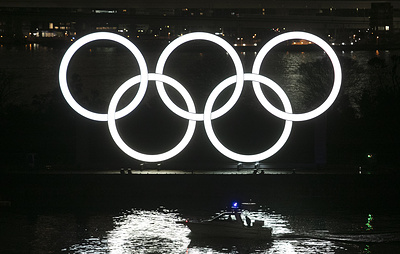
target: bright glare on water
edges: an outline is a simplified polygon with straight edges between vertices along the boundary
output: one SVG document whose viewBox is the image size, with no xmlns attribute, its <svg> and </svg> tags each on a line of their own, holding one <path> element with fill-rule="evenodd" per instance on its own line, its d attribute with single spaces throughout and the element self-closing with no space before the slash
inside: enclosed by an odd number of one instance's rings
<svg viewBox="0 0 400 254">
<path fill-rule="evenodd" d="M 190 241 L 187 237 L 189 231 L 183 224 L 176 224 L 176 220 L 179 218 L 176 213 L 165 211 L 150 211 L 132 210 L 132 211 L 115 219 L 115 229 L 107 233 L 108 243 L 108 247 L 111 253 L 129 253 L 133 251 L 140 253 L 156 253 L 162 250 L 165 253 L 172 253 L 177 250 L 182 250 L 188 245 Z"/>
<path fill-rule="evenodd" d="M 104 238 L 89 238 L 80 243 L 76 244 L 65 250 L 70 253 L 85 253 L 94 251 L 97 253 L 174 253 L 180 250 L 184 250 L 191 240 L 187 237 L 190 231 L 181 224 L 176 224 L 177 220 L 181 219 L 176 212 L 172 212 L 167 210 L 154 211 L 138 210 L 132 210 L 126 212 L 119 216 L 113 218 L 114 224 L 114 229 L 105 233 Z"/>
<path fill-rule="evenodd" d="M 362 227 L 357 232 L 337 233 L 327 225 L 317 227 L 323 218 L 310 221 L 308 216 L 286 216 L 271 211 L 243 212 L 254 220 L 264 220 L 265 226 L 273 228 L 273 235 L 271 241 L 259 241 L 235 239 L 211 238 L 198 238 L 190 235 L 190 230 L 183 225 L 175 222 L 189 218 L 199 218 L 189 213 L 184 215 L 175 210 L 168 210 L 164 208 L 154 210 L 142 210 L 134 209 L 126 211 L 117 216 L 113 217 L 113 229 L 98 233 L 96 237 L 91 236 L 61 250 L 65 253 L 166 253 L 216 254 L 223 253 L 376 253 L 370 251 L 370 245 L 380 241 L 384 241 L 385 233 L 367 234 Z M 399 234 L 390 234 L 392 239 L 385 239 L 395 242 L 399 240 Z M 330 219 L 326 224 L 336 224 L 335 219 Z M 349 228 L 353 228 L 355 224 L 350 223 Z M 393 250 L 393 246 L 387 247 Z M 343 225 L 347 223 L 342 221 Z"/>
</svg>

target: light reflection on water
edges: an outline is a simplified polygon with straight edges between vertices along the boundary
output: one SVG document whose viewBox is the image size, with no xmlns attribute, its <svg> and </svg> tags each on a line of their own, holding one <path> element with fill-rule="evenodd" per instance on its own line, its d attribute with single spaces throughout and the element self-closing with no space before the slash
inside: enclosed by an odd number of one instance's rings
<svg viewBox="0 0 400 254">
<path fill-rule="evenodd" d="M 152 211 L 132 210 L 132 211 L 121 216 L 115 219 L 115 229 L 107 233 L 108 243 L 108 247 L 111 253 L 130 253 L 133 251 L 136 253 L 173 253 L 177 250 L 183 250 L 190 242 L 187 236 L 189 234 L 189 230 L 182 224 L 176 224 L 176 221 L 180 219 L 176 213 L 165 210 L 159 211 Z"/>
<path fill-rule="evenodd" d="M 162 208 L 153 210 L 133 209 L 122 212 L 103 213 L 91 215 L 83 211 L 72 213 L 55 213 L 48 211 L 44 214 L 36 214 L 0 213 L 0 253 L 69 253 L 73 254 L 88 253 L 136 253 L 143 254 L 158 253 L 217 254 L 230 253 L 241 254 L 264 253 L 352 253 L 356 254 L 367 253 L 400 253 L 400 232 L 398 228 L 400 218 L 398 212 L 379 214 L 373 214 L 372 222 L 368 220 L 369 213 L 357 213 L 346 211 L 339 212 L 313 211 L 281 213 L 266 209 L 259 211 L 244 212 L 254 220 L 263 220 L 266 226 L 274 228 L 271 241 L 256 241 L 235 239 L 207 238 L 196 238 L 191 236 L 189 231 L 183 224 L 176 224 L 176 221 L 188 218 L 208 218 L 212 215 L 211 210 L 169 210 Z M 373 230 L 367 230 L 366 225 L 369 221 Z"/>
<path fill-rule="evenodd" d="M 140 210 L 134 209 L 125 212 L 121 215 L 114 217 L 114 228 L 104 234 L 104 237 L 89 237 L 63 250 L 63 251 L 69 253 L 175 253 L 206 254 L 211 253 L 215 254 L 224 253 L 336 253 L 352 251 L 352 253 L 359 253 L 359 246 L 316 237 L 304 234 L 300 235 L 292 228 L 288 219 L 281 214 L 270 212 L 244 212 L 254 220 L 263 220 L 266 226 L 273 228 L 273 237 L 271 241 L 257 241 L 234 239 L 225 239 L 195 238 L 190 236 L 190 230 L 181 224 L 176 224 L 176 221 L 181 220 L 187 215 L 179 215 L 178 211 L 173 211 L 164 209 L 150 210 Z"/>
<path fill-rule="evenodd" d="M 91 237 L 83 240 L 81 243 L 75 244 L 69 248 L 63 250 L 69 253 L 159 253 L 176 253 L 176 250 L 184 250 L 191 240 L 187 237 L 190 231 L 181 224 L 176 224 L 177 220 L 181 219 L 176 212 L 171 212 L 167 210 L 154 211 L 138 210 L 133 210 L 122 213 L 123 214 L 114 218 L 114 229 L 105 233 L 104 238 L 96 237 Z"/>
</svg>

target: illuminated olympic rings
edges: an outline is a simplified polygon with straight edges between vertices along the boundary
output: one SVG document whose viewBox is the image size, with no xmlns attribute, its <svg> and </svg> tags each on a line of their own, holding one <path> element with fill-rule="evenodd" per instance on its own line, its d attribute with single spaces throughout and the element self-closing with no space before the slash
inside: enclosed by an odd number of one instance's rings
<svg viewBox="0 0 400 254">
<path fill-rule="evenodd" d="M 317 36 L 303 32 L 290 32 L 282 34 L 272 39 L 261 49 L 256 58 L 253 66 L 252 73 L 245 73 L 240 59 L 234 48 L 227 42 L 221 38 L 212 34 L 201 32 L 192 33 L 184 35 L 171 42 L 164 50 L 160 56 L 156 66 L 156 73 L 149 73 L 143 56 L 137 47 L 125 38 L 116 34 L 104 32 L 100 32 L 87 35 L 78 40 L 67 50 L 60 64 L 59 77 L 60 87 L 64 97 L 68 103 L 76 112 L 89 119 L 100 121 L 107 121 L 112 138 L 120 149 L 132 158 L 146 162 L 157 162 L 169 159 L 180 153 L 190 141 L 195 131 L 196 121 L 203 121 L 207 135 L 214 147 L 227 157 L 237 161 L 246 162 L 255 162 L 264 160 L 279 151 L 286 142 L 292 129 L 292 121 L 305 121 L 316 117 L 323 113 L 332 105 L 339 93 L 342 77 L 341 67 L 338 59 L 334 51 L 327 43 Z M 262 61 L 270 50 L 279 43 L 294 39 L 304 39 L 319 45 L 329 57 L 332 63 L 334 71 L 334 83 L 330 94 L 324 103 L 310 112 L 299 114 L 293 114 L 289 99 L 283 90 L 273 81 L 266 77 L 259 74 Z M 86 44 L 98 40 L 110 40 L 121 44 L 127 48 L 137 60 L 141 74 L 128 80 L 119 87 L 111 99 L 107 114 L 102 114 L 89 111 L 76 102 L 69 90 L 67 80 L 67 73 L 69 62 L 77 50 Z M 272 147 L 258 154 L 246 155 L 235 153 L 224 146 L 218 139 L 213 130 L 211 121 L 227 113 L 237 102 L 243 89 L 244 81 L 252 81 L 254 90 L 259 101 L 269 112 L 281 119 L 285 120 L 284 128 L 280 138 Z M 179 82 L 172 78 L 162 74 L 166 62 L 169 56 L 178 46 L 193 40 L 204 40 L 212 42 L 220 46 L 230 55 L 236 70 L 236 75 L 229 77 L 216 86 L 207 99 L 203 114 L 197 113 L 193 100 L 189 93 Z M 155 81 L 157 90 L 162 100 L 170 110 L 179 116 L 188 120 L 189 122 L 185 135 L 179 143 L 169 151 L 159 154 L 144 154 L 130 148 L 122 139 L 118 132 L 115 120 L 124 117 L 135 109 L 142 100 L 146 92 L 149 80 Z M 170 85 L 180 93 L 186 103 L 188 111 L 181 109 L 170 99 L 164 88 L 164 84 Z M 235 84 L 234 92 L 226 104 L 212 112 L 214 101 L 222 91 L 232 84 Z M 266 85 L 276 93 L 282 102 L 284 111 L 275 108 L 266 98 L 261 89 L 260 83 Z M 128 89 L 139 83 L 139 89 L 134 99 L 124 108 L 118 111 L 116 110 L 119 100 Z"/>
</svg>

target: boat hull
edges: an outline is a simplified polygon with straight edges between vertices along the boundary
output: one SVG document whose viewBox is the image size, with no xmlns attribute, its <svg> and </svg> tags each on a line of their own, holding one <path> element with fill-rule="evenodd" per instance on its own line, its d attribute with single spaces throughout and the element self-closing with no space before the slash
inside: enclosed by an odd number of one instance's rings
<svg viewBox="0 0 400 254">
<path fill-rule="evenodd" d="M 241 225 L 238 223 L 229 223 L 217 222 L 219 223 L 211 222 L 186 222 L 185 224 L 189 227 L 192 236 L 213 237 L 239 238 L 252 239 L 262 239 L 266 240 L 271 239 L 272 229 L 264 227 L 248 227 Z"/>
</svg>

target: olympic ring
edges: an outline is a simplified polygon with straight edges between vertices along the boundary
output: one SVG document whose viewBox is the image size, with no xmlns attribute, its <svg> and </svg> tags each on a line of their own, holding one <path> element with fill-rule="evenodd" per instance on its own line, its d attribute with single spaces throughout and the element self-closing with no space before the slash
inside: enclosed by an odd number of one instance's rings
<svg viewBox="0 0 400 254">
<path fill-rule="evenodd" d="M 309 120 L 320 115 L 330 107 L 338 96 L 341 84 L 342 76 L 340 63 L 333 49 L 322 39 L 314 35 L 303 32 L 291 32 L 282 34 L 272 39 L 261 49 L 256 58 L 253 65 L 252 73 L 259 74 L 262 61 L 270 50 L 275 46 L 281 42 L 293 39 L 303 39 L 308 40 L 320 46 L 326 53 L 329 57 L 333 65 L 334 73 L 334 83 L 330 94 L 324 103 L 317 108 L 307 113 L 299 114 L 294 114 L 281 111 L 268 102 L 268 100 L 262 94 L 261 88 L 258 82 L 253 82 L 253 87 L 256 92 L 257 97 L 261 104 L 272 114 L 284 120 L 301 121 Z"/>
<path fill-rule="evenodd" d="M 69 105 L 78 113 L 87 118 L 98 121 L 107 121 L 107 114 L 101 114 L 92 112 L 79 105 L 72 96 L 68 87 L 67 78 L 67 71 L 70 60 L 78 49 L 90 42 L 97 40 L 109 40 L 117 42 L 126 47 L 136 58 L 138 62 L 141 75 L 140 87 L 134 100 L 123 109 L 116 113 L 116 118 L 118 119 L 125 116 L 135 109 L 142 99 L 147 89 L 148 79 L 148 72 L 146 63 L 143 56 L 138 48 L 127 39 L 116 34 L 105 32 L 99 32 L 87 35 L 81 38 L 71 45 L 65 54 L 61 62 L 59 72 L 59 80 L 62 93 Z"/>
<path fill-rule="evenodd" d="M 218 118 L 218 117 L 223 115 L 227 112 L 232 108 L 239 98 L 244 84 L 243 76 L 244 74 L 244 70 L 240 58 L 233 47 L 226 41 L 219 37 L 208 33 L 200 32 L 195 32 L 178 38 L 169 44 L 164 50 L 160 56 L 156 66 L 156 73 L 162 74 L 165 63 L 169 55 L 180 45 L 189 41 L 196 40 L 205 40 L 213 42 L 217 44 L 227 51 L 231 57 L 234 63 L 237 74 L 236 86 L 232 96 L 225 105 L 212 114 L 212 119 Z M 168 96 L 161 82 L 156 82 L 157 88 L 161 98 L 168 108 L 176 114 L 183 118 L 188 119 L 199 121 L 203 121 L 204 115 L 202 114 L 189 114 L 175 105 Z"/>
<path fill-rule="evenodd" d="M 217 150 L 227 157 L 241 162 L 254 162 L 261 161 L 271 156 L 281 149 L 286 142 L 290 134 L 292 126 L 292 121 L 286 120 L 283 132 L 281 136 L 275 144 L 269 149 L 261 153 L 252 155 L 244 155 L 233 152 L 222 145 L 217 138 L 212 128 L 211 121 L 211 117 L 204 117 L 204 124 L 206 132 L 211 142 Z M 282 102 L 284 107 L 285 111 L 291 113 L 292 111 L 291 105 L 289 100 L 285 92 L 276 83 L 269 79 L 263 76 L 255 74 L 248 74 L 244 74 L 244 79 L 248 81 L 254 81 L 261 82 L 271 88 L 278 95 Z M 234 77 L 230 77 L 219 84 L 211 93 L 206 102 L 204 113 L 205 116 L 210 116 L 211 114 L 212 107 L 218 95 L 226 88 L 234 82 Z"/>
<path fill-rule="evenodd" d="M 67 50 L 60 64 L 59 77 L 60 87 L 64 97 L 69 105 L 78 113 L 87 118 L 98 121 L 107 121 L 110 133 L 114 141 L 123 152 L 135 159 L 147 162 L 157 162 L 169 159 L 180 153 L 190 141 L 195 131 L 196 121 L 204 121 L 205 130 L 210 141 L 217 150 L 227 157 L 240 162 L 256 162 L 269 158 L 281 149 L 288 139 L 293 125 L 293 121 L 302 121 L 309 120 L 318 116 L 327 110 L 333 103 L 337 97 L 340 89 L 342 77 L 341 68 L 338 58 L 330 46 L 317 36 L 303 32 L 289 32 L 278 36 L 269 41 L 260 51 L 255 60 L 253 66 L 252 73 L 244 73 L 243 66 L 235 49 L 227 42 L 216 35 L 200 32 L 183 35 L 169 44 L 161 54 L 156 66 L 156 73 L 148 73 L 147 66 L 143 56 L 137 47 L 124 37 L 115 34 L 104 32 L 100 32 L 87 35 L 78 40 Z M 291 39 L 306 39 L 320 46 L 330 58 L 334 71 L 334 83 L 330 94 L 324 103 L 317 108 L 309 112 L 300 114 L 293 114 L 289 99 L 280 86 L 270 79 L 259 74 L 262 62 L 269 51 L 278 44 Z M 110 40 L 122 44 L 134 55 L 139 64 L 140 74 L 124 82 L 115 92 L 110 102 L 107 114 L 102 114 L 89 111 L 78 104 L 72 96 L 68 87 L 67 78 L 67 71 L 70 60 L 78 49 L 84 45 L 95 40 Z M 266 110 L 285 121 L 283 132 L 277 142 L 267 150 L 258 154 L 246 155 L 235 153 L 224 146 L 218 139 L 213 130 L 211 121 L 227 113 L 237 102 L 243 89 L 244 81 L 252 81 L 256 97 Z M 172 78 L 162 74 L 166 62 L 169 56 L 179 45 L 194 40 L 204 40 L 212 42 L 222 47 L 232 58 L 237 74 L 227 78 L 215 87 L 208 98 L 203 113 L 196 113 L 194 102 L 188 91 L 179 82 Z M 148 80 L 156 81 L 156 88 L 162 100 L 170 110 L 179 116 L 189 121 L 185 135 L 179 143 L 169 151 L 154 155 L 144 154 L 130 148 L 122 139 L 118 132 L 115 120 L 124 117 L 135 109 L 143 99 L 148 86 Z M 222 91 L 235 82 L 236 86 L 232 95 L 225 105 L 213 112 L 212 110 L 215 100 Z M 170 85 L 180 93 L 186 103 L 188 111 L 182 109 L 172 102 L 165 90 L 164 83 Z M 266 98 L 261 89 L 260 83 L 266 85 L 276 93 L 282 102 L 284 111 L 275 108 Z M 116 111 L 118 102 L 127 90 L 140 82 L 138 91 L 133 100 L 123 109 Z"/>
<path fill-rule="evenodd" d="M 196 122 L 190 119 L 186 133 L 183 138 L 179 144 L 169 151 L 161 154 L 155 155 L 149 155 L 140 153 L 134 150 L 127 146 L 118 133 L 114 117 L 117 105 L 119 101 L 122 96 L 129 88 L 138 83 L 140 79 L 140 75 L 134 77 L 127 81 L 117 89 L 111 100 L 108 111 L 108 124 L 111 135 L 118 147 L 127 154 L 133 158 L 139 158 L 143 161 L 148 162 L 154 162 L 163 161 L 173 157 L 179 153 L 184 149 L 191 139 L 194 133 Z M 148 76 L 149 80 L 159 80 L 169 84 L 177 90 L 183 97 L 189 110 L 189 112 L 194 113 L 196 112 L 194 103 L 191 97 L 185 88 L 179 83 L 175 80 L 167 76 L 159 74 L 154 74 L 150 73 Z"/>
</svg>

